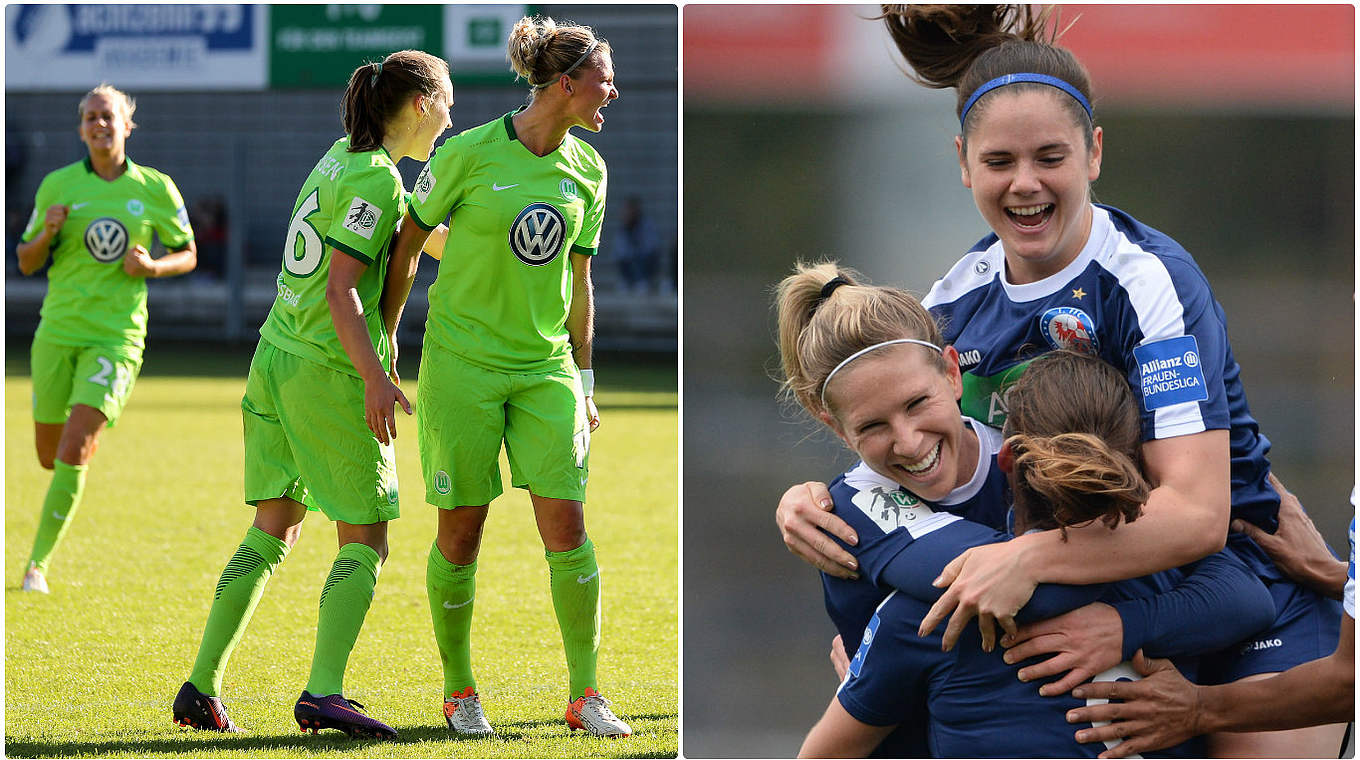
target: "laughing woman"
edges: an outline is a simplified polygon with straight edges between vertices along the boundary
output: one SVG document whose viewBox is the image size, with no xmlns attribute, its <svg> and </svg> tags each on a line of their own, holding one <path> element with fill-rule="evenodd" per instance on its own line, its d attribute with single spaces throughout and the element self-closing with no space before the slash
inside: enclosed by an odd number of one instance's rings
<svg viewBox="0 0 1360 760">
<path fill-rule="evenodd" d="M 502 492 L 497 456 L 504 441 L 515 486 L 528 489 L 546 554 L 553 602 L 564 643 L 569 680 L 568 726 L 599 736 L 628 736 L 632 729 L 613 715 L 597 688 L 596 665 L 600 636 L 600 570 L 583 522 L 590 432 L 600 424 L 593 400 L 591 262 L 599 244 L 605 206 L 606 170 L 600 154 L 569 130 L 600 131 L 605 120 L 600 111 L 617 97 L 610 46 L 585 26 L 559 25 L 546 18 L 522 18 L 510 33 L 509 56 L 513 68 L 532 88 L 528 106 L 445 141 L 420 176 L 400 238 L 387 298 L 404 302 L 427 231 L 452 214 L 437 280 L 431 287 L 418 390 L 419 439 L 427 501 L 439 509 L 438 533 L 429 554 L 427 588 L 444 674 L 444 715 L 452 732 L 477 735 L 490 733 L 472 675 L 470 641 L 477 556 L 489 503 Z"/>
</svg>

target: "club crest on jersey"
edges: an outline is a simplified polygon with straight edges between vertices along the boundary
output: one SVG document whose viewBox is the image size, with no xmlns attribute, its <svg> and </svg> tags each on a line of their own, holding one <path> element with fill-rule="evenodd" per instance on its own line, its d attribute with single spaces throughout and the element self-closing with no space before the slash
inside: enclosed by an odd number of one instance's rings
<svg viewBox="0 0 1360 760">
<path fill-rule="evenodd" d="M 433 485 L 436 492 L 442 495 L 447 495 L 451 490 L 451 482 L 450 477 L 445 470 L 440 470 L 435 473 Z"/>
<path fill-rule="evenodd" d="M 345 216 L 343 227 L 371 241 L 378 221 L 383 214 L 383 210 L 377 207 L 357 195 L 352 202 Z"/>
<path fill-rule="evenodd" d="M 852 498 L 852 502 L 885 531 L 909 525 L 934 513 L 919 498 L 902 488 L 890 488 L 876 485 L 865 490 L 858 491 Z"/>
<path fill-rule="evenodd" d="M 415 196 L 422 202 L 426 202 L 430 193 L 433 189 L 436 183 L 436 179 L 431 172 L 428 163 L 427 163 L 418 177 L 415 184 L 413 192 Z"/>
<path fill-rule="evenodd" d="M 1040 328 L 1046 340 L 1052 348 L 1071 350 L 1095 356 L 1098 351 L 1094 322 L 1090 316 L 1082 310 L 1072 307 L 1058 307 L 1046 311 L 1040 318 Z"/>
<path fill-rule="evenodd" d="M 568 178 L 563 178 L 560 183 L 560 191 L 563 198 L 570 201 L 575 199 L 578 194 L 576 185 L 572 179 Z"/>
<path fill-rule="evenodd" d="M 128 213 L 134 216 L 141 216 L 145 210 L 143 202 L 135 198 L 127 201 L 126 208 Z"/>
<path fill-rule="evenodd" d="M 126 227 L 118 220 L 110 217 L 104 217 L 93 220 L 87 227 L 84 234 L 84 242 L 89 253 L 98 261 L 105 263 L 115 261 L 122 257 L 128 249 L 129 237 Z"/>
<path fill-rule="evenodd" d="M 565 219 L 557 208 L 547 203 L 534 203 L 527 206 L 518 214 L 509 231 L 509 244 L 512 251 L 519 260 L 531 266 L 542 266 L 554 260 L 560 252 L 565 241 L 566 229 Z"/>
</svg>

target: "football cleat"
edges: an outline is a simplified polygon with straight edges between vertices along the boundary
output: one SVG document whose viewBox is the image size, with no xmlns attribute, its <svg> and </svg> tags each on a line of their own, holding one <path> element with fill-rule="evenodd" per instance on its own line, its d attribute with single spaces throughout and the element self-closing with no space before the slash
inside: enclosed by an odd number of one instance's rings
<svg viewBox="0 0 1360 760">
<path fill-rule="evenodd" d="M 28 592 L 49 593 L 48 585 L 43 572 L 34 565 L 31 564 L 23 579 L 22 586 L 23 591 Z"/>
<path fill-rule="evenodd" d="M 468 687 L 462 691 L 455 693 L 445 699 L 443 707 L 446 723 L 452 732 L 459 735 L 478 737 L 490 736 L 494 733 L 484 714 L 479 697 L 472 687 Z"/>
<path fill-rule="evenodd" d="M 609 701 L 593 689 L 588 687 L 583 696 L 570 703 L 565 714 L 566 721 L 571 730 L 583 730 L 595 736 L 608 737 L 626 737 L 631 735 L 631 728 L 612 713 Z"/>
<path fill-rule="evenodd" d="M 294 716 L 303 733 L 310 729 L 315 734 L 321 729 L 330 728 L 340 730 L 352 738 L 365 737 L 380 739 L 395 738 L 398 734 L 395 729 L 362 713 L 364 706 L 339 694 L 322 697 L 315 696 L 304 690 L 295 705 Z"/>
<path fill-rule="evenodd" d="M 175 697 L 172 708 L 174 721 L 179 725 L 201 730 L 235 733 L 243 731 L 231 721 L 220 698 L 205 695 L 190 683 L 186 681 Z"/>
</svg>

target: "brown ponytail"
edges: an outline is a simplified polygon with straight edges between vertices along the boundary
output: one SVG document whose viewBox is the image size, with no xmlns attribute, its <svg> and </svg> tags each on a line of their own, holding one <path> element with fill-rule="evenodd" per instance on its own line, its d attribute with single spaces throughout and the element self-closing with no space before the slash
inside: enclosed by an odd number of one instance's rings
<svg viewBox="0 0 1360 760">
<path fill-rule="evenodd" d="M 1090 103 L 1092 99 L 1090 76 L 1071 52 L 1055 43 L 1059 35 L 1053 27 L 1054 6 L 1047 6 L 1037 12 L 1029 5 L 884 5 L 881 16 L 895 45 L 914 71 L 908 76 L 924 86 L 940 89 L 957 88 L 956 116 L 962 117 L 965 102 L 981 85 L 1007 74 L 1030 73 L 1054 76 L 1077 89 Z M 1063 101 L 1076 123 L 1084 126 L 1088 149 L 1092 140 L 1092 120 L 1082 105 L 1068 97 Z M 984 95 L 970 110 L 962 128 L 965 139 L 990 97 Z M 1052 89 L 1043 84 L 1015 83 L 1005 88 Z"/>
<path fill-rule="evenodd" d="M 352 74 L 342 101 L 341 117 L 343 126 L 350 140 L 349 152 L 375 151 L 382 146 L 388 125 L 400 112 L 403 105 L 417 93 L 432 97 L 441 96 L 444 81 L 449 75 L 448 63 L 437 57 L 417 50 L 405 50 L 392 53 L 381 62 L 373 62 L 359 66 Z"/>
<path fill-rule="evenodd" d="M 1064 530 L 1099 519 L 1110 527 L 1136 520 L 1151 488 L 1141 471 L 1141 421 L 1136 400 L 1126 379 L 1115 368 L 1096 357 L 1069 351 L 1054 351 L 1033 361 L 1007 393 L 1008 418 L 1004 429 L 1015 460 L 1015 508 L 1024 513 L 1033 527 Z"/>
</svg>

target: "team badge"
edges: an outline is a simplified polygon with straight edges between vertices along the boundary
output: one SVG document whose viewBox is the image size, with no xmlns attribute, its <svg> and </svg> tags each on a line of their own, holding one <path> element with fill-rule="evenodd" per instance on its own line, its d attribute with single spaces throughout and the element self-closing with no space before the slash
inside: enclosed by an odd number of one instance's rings
<svg viewBox="0 0 1360 760">
<path fill-rule="evenodd" d="M 565 239 L 566 228 L 565 219 L 557 208 L 547 203 L 534 203 L 527 206 L 518 214 L 509 231 L 509 245 L 515 256 L 523 262 L 532 266 L 542 266 L 554 260 L 562 249 Z"/>
<path fill-rule="evenodd" d="M 371 241 L 377 224 L 383 213 L 382 209 L 375 206 L 359 196 L 355 196 L 346 214 L 343 224 L 345 228 Z"/>
<path fill-rule="evenodd" d="M 110 217 L 103 217 L 94 220 L 88 225 L 84 234 L 84 242 L 89 253 L 98 261 L 105 263 L 115 261 L 122 257 L 128 249 L 129 237 L 126 227 L 118 220 Z"/>
<path fill-rule="evenodd" d="M 990 269 L 990 264 L 985 260 L 979 260 L 974 266 L 975 273 L 979 275 L 985 275 Z"/>
<path fill-rule="evenodd" d="M 560 183 L 560 191 L 563 198 L 570 201 L 576 199 L 578 194 L 576 185 L 572 179 L 568 178 L 563 178 Z"/>
<path fill-rule="evenodd" d="M 451 483 L 450 478 L 447 472 L 443 470 L 440 470 L 435 473 L 433 486 L 435 491 L 442 495 L 447 495 L 451 490 Z"/>
<path fill-rule="evenodd" d="M 1072 307 L 1059 307 L 1047 310 L 1040 318 L 1040 328 L 1051 348 L 1071 350 L 1090 355 L 1096 355 L 1099 347 L 1096 338 L 1094 322 L 1090 316 L 1082 310 Z"/>
<path fill-rule="evenodd" d="M 127 212 L 134 216 L 141 216 L 145 210 L 143 202 L 135 198 L 129 200 L 126 205 Z"/>
<path fill-rule="evenodd" d="M 413 192 L 415 196 L 422 202 L 426 202 L 430 193 L 433 189 L 436 183 L 436 179 L 431 172 L 428 163 L 427 163 L 418 177 L 415 184 Z"/>
</svg>

